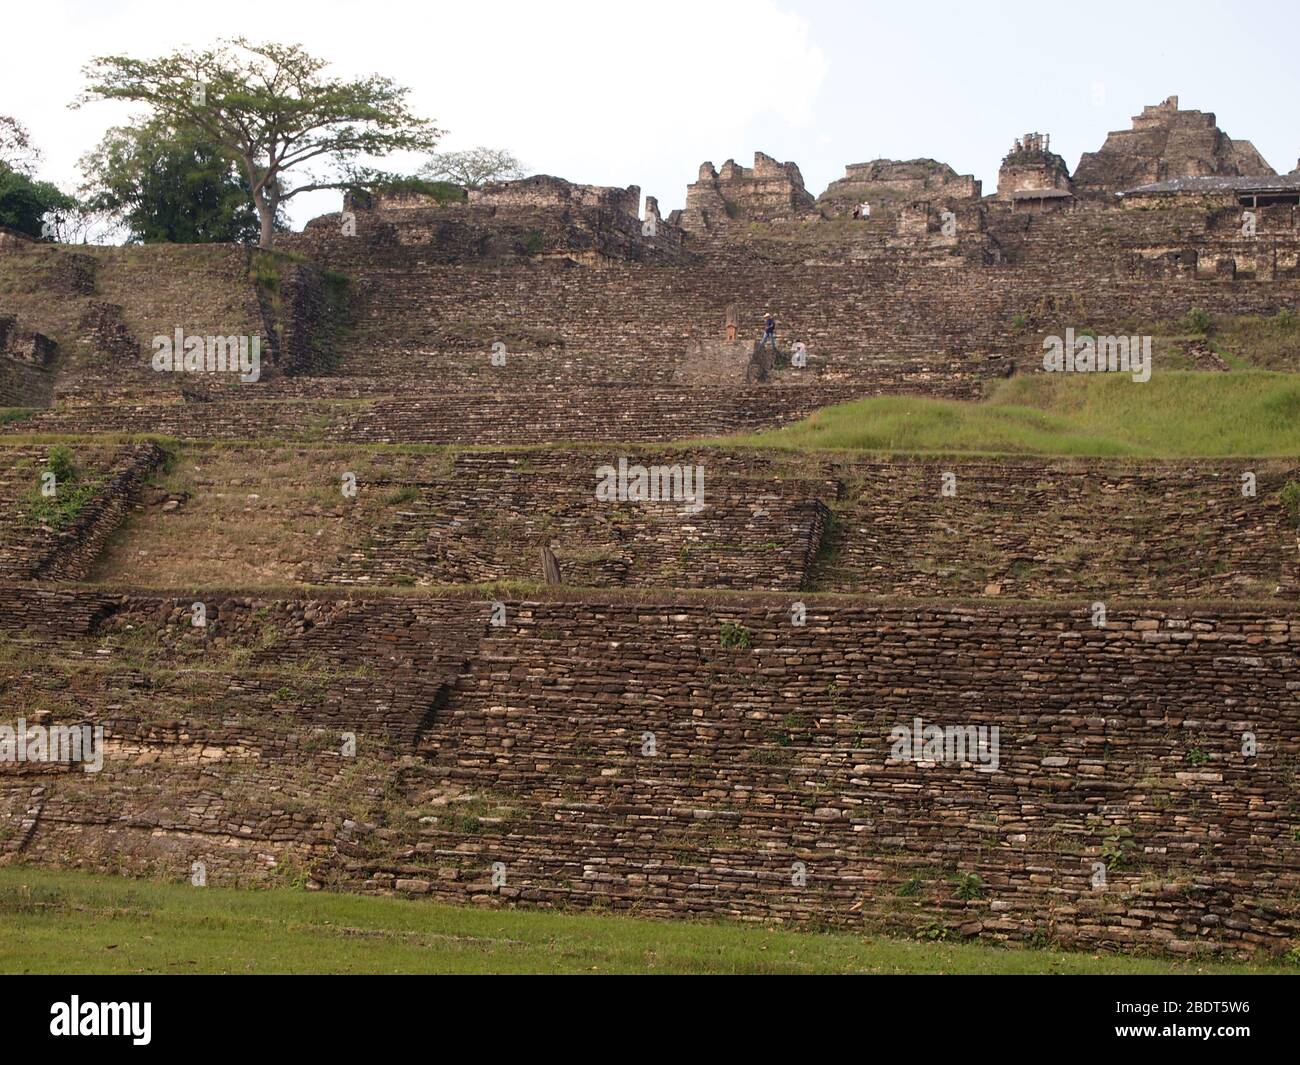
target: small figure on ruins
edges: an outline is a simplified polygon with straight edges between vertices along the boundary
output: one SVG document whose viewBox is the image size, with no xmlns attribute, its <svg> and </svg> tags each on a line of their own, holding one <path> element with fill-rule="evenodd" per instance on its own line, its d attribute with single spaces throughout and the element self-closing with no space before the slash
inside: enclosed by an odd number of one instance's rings
<svg viewBox="0 0 1300 1065">
<path fill-rule="evenodd" d="M 735 304 L 728 304 L 725 310 L 724 324 L 726 333 L 726 337 L 728 341 L 735 341 L 737 336 L 738 326 L 738 312 Z"/>
</svg>

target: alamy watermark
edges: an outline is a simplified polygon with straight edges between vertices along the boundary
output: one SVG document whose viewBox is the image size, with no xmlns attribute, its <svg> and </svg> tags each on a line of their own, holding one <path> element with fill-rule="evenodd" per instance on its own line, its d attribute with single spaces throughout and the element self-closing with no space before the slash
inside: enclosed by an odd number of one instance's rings
<svg viewBox="0 0 1300 1065">
<path fill-rule="evenodd" d="M 151 1002 L 113 1002 L 81 1001 L 79 996 L 71 995 L 69 1001 L 57 1001 L 50 1006 L 51 1017 L 49 1028 L 51 1036 L 131 1037 L 133 1045 L 142 1046 L 151 1043 Z"/>
<path fill-rule="evenodd" d="M 0 763 L 81 763 L 85 773 L 99 772 L 103 765 L 103 726 L 28 725 L 25 718 L 19 718 L 15 727 L 0 723 Z"/>
<path fill-rule="evenodd" d="M 238 372 L 241 382 L 252 383 L 259 380 L 261 337 L 236 335 L 222 336 L 186 336 L 181 326 L 176 326 L 173 336 L 159 335 L 153 338 L 152 368 L 158 372 L 182 372 L 199 373 Z"/>
<path fill-rule="evenodd" d="M 900 725 L 893 728 L 890 734 L 891 747 L 890 762 L 943 763 L 973 763 L 977 772 L 988 773 L 998 772 L 1000 726 L 972 725 L 926 725 L 918 715 L 910 725 Z"/>
<path fill-rule="evenodd" d="M 697 514 L 704 509 L 704 465 L 645 466 L 637 464 L 629 464 L 625 457 L 620 457 L 617 466 L 603 465 L 596 469 L 598 481 L 595 491 L 596 500 L 603 502 L 675 502 L 685 504 L 682 509 L 685 513 Z"/>
<path fill-rule="evenodd" d="M 1053 334 L 1044 338 L 1043 370 L 1050 372 L 1129 372 L 1135 382 L 1144 383 L 1150 379 L 1152 363 L 1152 336 L 1094 336 L 1090 334 L 1077 335 L 1072 327 L 1066 330 L 1064 339 Z"/>
</svg>

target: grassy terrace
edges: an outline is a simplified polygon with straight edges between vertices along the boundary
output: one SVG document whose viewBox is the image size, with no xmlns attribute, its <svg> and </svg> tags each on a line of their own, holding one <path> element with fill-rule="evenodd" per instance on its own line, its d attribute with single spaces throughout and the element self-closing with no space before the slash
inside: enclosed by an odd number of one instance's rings
<svg viewBox="0 0 1300 1065">
<path fill-rule="evenodd" d="M 1300 374 L 1259 371 L 1213 373 L 1165 371 L 1140 384 L 1121 374 L 1067 374 L 1026 376 L 998 383 L 984 401 L 974 403 L 902 396 L 872 398 L 826 408 L 784 429 L 729 439 L 728 443 L 796 450 L 857 450 L 894 453 L 1000 454 L 1080 457 L 1174 458 L 1279 457 L 1300 455 Z"/>
<path fill-rule="evenodd" d="M 306 892 L 290 888 L 259 891 L 207 888 L 11 866 L 0 868 L 0 973 L 627 973 L 790 973 L 1110 974 L 1283 973 L 1285 967 L 1006 949 L 785 930 L 744 924 L 695 923 L 533 911 L 459 908 L 417 901 Z"/>
</svg>

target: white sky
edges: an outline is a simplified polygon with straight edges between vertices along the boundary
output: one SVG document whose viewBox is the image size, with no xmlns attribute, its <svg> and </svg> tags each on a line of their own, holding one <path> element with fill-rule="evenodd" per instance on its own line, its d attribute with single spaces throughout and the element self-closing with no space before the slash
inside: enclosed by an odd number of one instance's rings
<svg viewBox="0 0 1300 1065">
<path fill-rule="evenodd" d="M 755 149 L 799 163 L 810 191 L 818 193 L 852 161 L 931 156 L 984 180 L 986 193 L 994 191 L 998 164 L 1016 135 L 1044 131 L 1071 166 L 1147 105 L 1178 93 L 1183 107 L 1214 111 L 1226 133 L 1253 142 L 1276 170 L 1291 171 L 1300 155 L 1300 64 L 1296 63 L 1300 10 L 1291 0 L 1263 0 L 1251 7 L 1201 0 L 1132 3 L 1094 0 L 1085 6 L 1036 2 L 934 5 L 848 3 L 841 0 L 662 0 L 632 5 L 610 0 L 476 0 L 455 3 L 372 0 L 365 4 L 310 0 L 192 5 L 163 0 L 48 0 L 7 7 L 3 17 L 8 32 L 0 73 L 0 112 L 26 123 L 45 154 L 42 176 L 71 189 L 76 184 L 76 159 L 128 112 L 115 103 L 67 109 L 84 85 L 81 66 L 96 54 L 124 53 L 144 57 L 233 35 L 303 44 L 343 74 L 382 73 L 412 88 L 412 105 L 447 131 L 442 149 L 483 145 L 511 148 L 530 168 L 585 183 L 640 186 L 667 210 L 680 206 L 702 160 L 751 162 Z M 339 194 L 325 191 L 290 201 L 294 226 L 338 206 Z M 418 159 L 393 159 L 391 169 L 414 170 Z"/>
</svg>

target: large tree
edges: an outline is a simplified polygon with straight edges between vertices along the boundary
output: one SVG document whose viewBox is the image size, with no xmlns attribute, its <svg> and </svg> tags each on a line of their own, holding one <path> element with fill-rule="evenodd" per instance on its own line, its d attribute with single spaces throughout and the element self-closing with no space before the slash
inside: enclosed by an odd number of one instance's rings
<svg viewBox="0 0 1300 1065">
<path fill-rule="evenodd" d="M 204 50 L 176 52 L 158 59 L 140 60 L 125 56 L 96 57 L 84 70 L 90 83 L 82 99 L 116 99 L 148 104 L 155 116 L 179 127 L 200 130 L 206 142 L 234 157 L 243 171 L 259 220 L 259 244 L 264 248 L 272 247 L 277 213 L 287 200 L 304 192 L 355 186 L 345 170 L 357 160 L 401 150 L 430 151 L 441 132 L 407 108 L 408 90 L 377 74 L 351 81 L 322 75 L 327 64 L 296 45 L 260 44 L 236 37 Z M 338 174 L 318 176 L 304 169 L 310 164 L 332 165 Z M 289 171 L 304 173 L 300 184 L 289 185 Z"/>
<path fill-rule="evenodd" d="M 85 207 L 102 214 L 127 231 L 128 240 L 141 243 L 197 243 L 218 242 L 251 243 L 260 239 L 260 223 L 251 198 L 251 189 L 237 162 L 227 152 L 204 141 L 202 131 L 177 127 L 165 120 L 153 119 L 110 129 L 97 147 L 82 158 L 80 166 L 85 180 L 80 192 Z"/>
<path fill-rule="evenodd" d="M 420 176 L 435 180 L 446 180 L 468 189 L 478 188 L 487 183 L 521 178 L 524 174 L 522 165 L 516 157 L 506 150 L 478 147 L 468 150 L 445 153 L 436 153 L 419 171 Z"/>
</svg>

